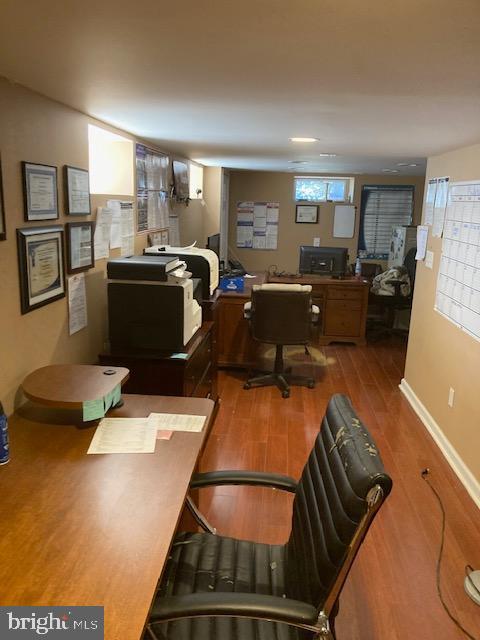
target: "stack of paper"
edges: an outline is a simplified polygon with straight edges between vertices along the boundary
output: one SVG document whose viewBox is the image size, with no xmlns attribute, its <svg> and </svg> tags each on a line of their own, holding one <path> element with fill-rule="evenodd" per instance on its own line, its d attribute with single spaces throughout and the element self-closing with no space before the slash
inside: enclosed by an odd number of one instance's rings
<svg viewBox="0 0 480 640">
<path fill-rule="evenodd" d="M 157 439 L 170 439 L 173 431 L 201 432 L 206 420 L 205 416 L 159 413 L 151 413 L 147 418 L 103 418 L 100 422 L 93 437 L 87 453 L 92 454 L 117 453 L 154 453 Z"/>
</svg>

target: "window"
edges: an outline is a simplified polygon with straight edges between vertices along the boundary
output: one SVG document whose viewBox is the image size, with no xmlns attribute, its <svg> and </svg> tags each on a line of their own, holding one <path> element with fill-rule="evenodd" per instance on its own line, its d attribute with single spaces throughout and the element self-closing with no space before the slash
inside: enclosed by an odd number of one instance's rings
<svg viewBox="0 0 480 640">
<path fill-rule="evenodd" d="M 134 186 L 133 157 L 133 141 L 104 129 L 89 124 L 88 129 L 90 193 L 95 194 L 126 195 L 132 197 Z"/>
<path fill-rule="evenodd" d="M 314 177 L 303 177 L 299 176 L 294 178 L 295 192 L 294 197 L 296 201 L 325 202 L 329 201 L 336 202 L 352 201 L 354 178 Z"/>
<path fill-rule="evenodd" d="M 189 165 L 190 170 L 189 183 L 189 195 L 190 199 L 203 199 L 203 167 L 199 165 L 190 162 Z"/>
<path fill-rule="evenodd" d="M 359 245 L 359 253 L 360 257 L 379 259 L 388 259 L 392 231 L 392 227 L 411 224 L 413 212 L 414 187 L 409 185 L 395 185 L 391 186 L 375 185 L 363 185 L 361 199 L 361 215 Z"/>
</svg>

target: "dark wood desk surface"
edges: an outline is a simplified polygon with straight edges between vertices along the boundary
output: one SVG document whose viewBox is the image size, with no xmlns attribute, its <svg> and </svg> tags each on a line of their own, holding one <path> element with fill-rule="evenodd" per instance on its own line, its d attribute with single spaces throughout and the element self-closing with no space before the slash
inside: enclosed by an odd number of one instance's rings
<svg viewBox="0 0 480 640">
<path fill-rule="evenodd" d="M 0 469 L 0 605 L 103 605 L 105 609 L 105 640 L 140 640 L 157 582 L 161 574 L 182 509 L 190 478 L 211 426 L 214 404 L 210 399 L 124 395 L 125 406 L 107 413 L 113 417 L 143 417 L 152 411 L 203 415 L 208 418 L 202 433 L 174 433 L 171 440 L 157 440 L 155 454 L 124 454 L 86 455 L 96 425 L 81 425 L 81 415 L 66 412 L 26 404 L 10 419 L 11 461 Z"/>
<path fill-rule="evenodd" d="M 280 275 L 268 274 L 267 282 L 272 283 L 291 283 L 307 285 L 335 285 L 353 287 L 364 287 L 369 285 L 369 283 L 366 279 L 353 276 L 346 276 L 342 278 L 334 278 L 330 276 L 322 275 L 308 274 Z"/>
</svg>

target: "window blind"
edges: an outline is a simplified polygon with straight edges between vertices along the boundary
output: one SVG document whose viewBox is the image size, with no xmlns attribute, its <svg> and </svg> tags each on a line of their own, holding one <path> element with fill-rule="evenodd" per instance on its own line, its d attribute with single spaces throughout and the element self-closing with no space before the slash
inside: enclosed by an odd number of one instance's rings
<svg viewBox="0 0 480 640">
<path fill-rule="evenodd" d="M 366 258 L 388 259 L 392 231 L 392 227 L 411 224 L 413 212 L 414 187 L 409 185 L 396 185 L 392 186 L 376 185 L 364 185 L 362 189 L 361 204 L 361 225 L 359 243 L 359 249 Z"/>
</svg>

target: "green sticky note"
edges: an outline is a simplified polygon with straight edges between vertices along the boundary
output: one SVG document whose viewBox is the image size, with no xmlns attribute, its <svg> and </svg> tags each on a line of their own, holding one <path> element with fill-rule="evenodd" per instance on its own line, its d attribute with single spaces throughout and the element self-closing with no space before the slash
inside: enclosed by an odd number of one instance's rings
<svg viewBox="0 0 480 640">
<path fill-rule="evenodd" d="M 121 397 L 121 386 L 119 383 L 114 389 L 112 393 L 112 398 L 113 398 L 112 402 L 112 406 L 116 406 L 116 404 L 120 401 Z"/>
<path fill-rule="evenodd" d="M 107 394 L 104 398 L 104 409 L 105 413 L 115 404 L 114 401 L 114 392 L 113 390 Z"/>
<path fill-rule="evenodd" d="M 89 421 L 98 419 L 103 418 L 105 413 L 104 406 L 104 398 L 100 398 L 102 399 L 83 401 L 83 421 Z"/>
</svg>

